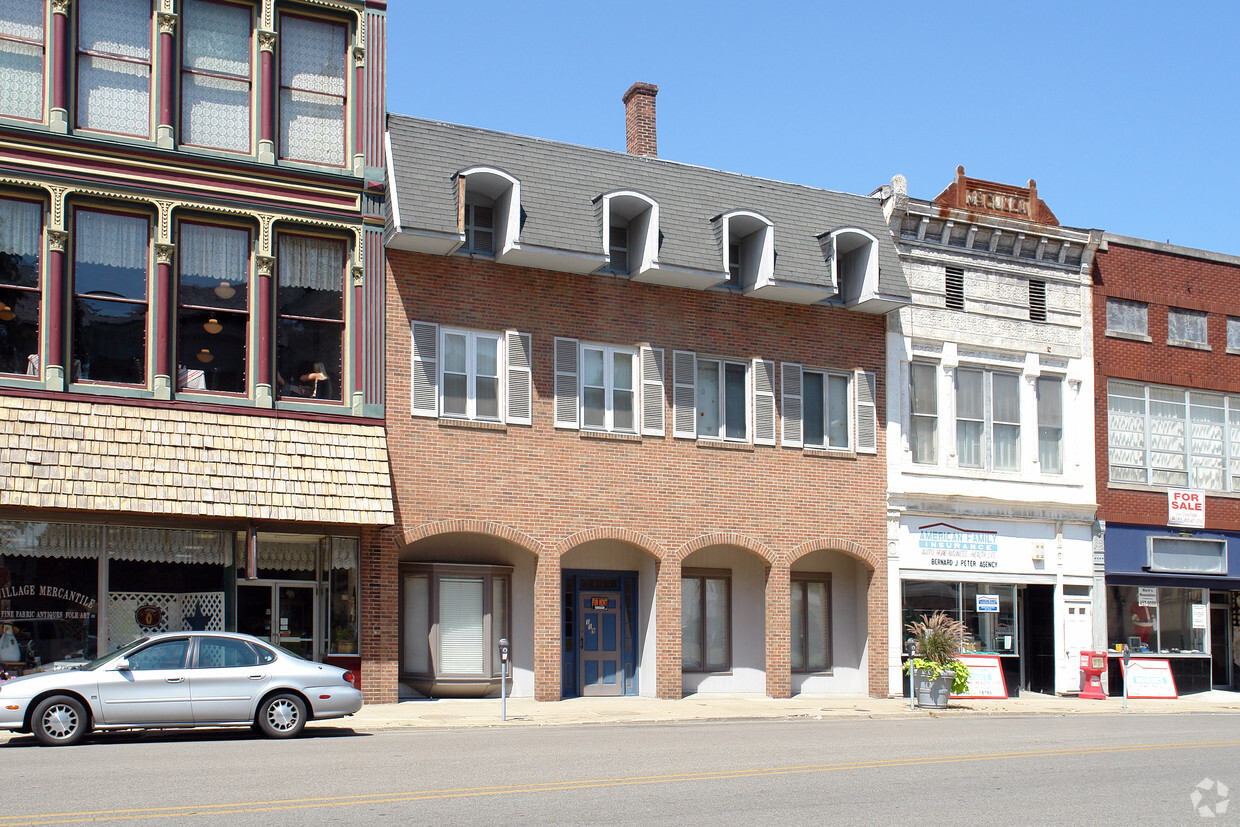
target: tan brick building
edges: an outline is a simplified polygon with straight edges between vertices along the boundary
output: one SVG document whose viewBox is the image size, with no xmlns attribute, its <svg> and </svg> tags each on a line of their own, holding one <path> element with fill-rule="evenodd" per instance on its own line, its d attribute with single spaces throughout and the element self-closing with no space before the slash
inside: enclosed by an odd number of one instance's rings
<svg viewBox="0 0 1240 827">
<path fill-rule="evenodd" d="M 628 93 L 630 153 L 616 153 L 389 115 L 391 209 L 388 227 L 387 422 L 396 524 L 363 559 L 363 666 L 370 700 L 393 700 L 401 693 L 481 695 L 499 691 L 498 639 L 512 641 L 513 693 L 549 700 L 576 695 L 629 693 L 672 698 L 687 692 L 886 693 L 884 314 L 908 300 L 908 290 L 878 200 L 696 168 L 653 157 L 654 87 L 639 83 Z"/>
</svg>

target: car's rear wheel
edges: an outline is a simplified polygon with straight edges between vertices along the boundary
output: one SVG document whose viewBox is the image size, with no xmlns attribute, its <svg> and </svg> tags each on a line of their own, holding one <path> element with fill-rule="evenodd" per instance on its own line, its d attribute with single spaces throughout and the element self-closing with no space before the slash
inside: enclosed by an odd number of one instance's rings
<svg viewBox="0 0 1240 827">
<path fill-rule="evenodd" d="M 298 696 L 291 694 L 278 694 L 265 699 L 259 708 L 256 718 L 256 725 L 264 735 L 273 738 L 291 738 L 296 736 L 303 730 L 306 720 L 306 711 L 304 702 Z"/>
<path fill-rule="evenodd" d="M 32 730 L 39 742 L 48 746 L 67 746 L 75 744 L 82 740 L 90 730 L 87 714 L 83 706 L 78 700 L 69 696 L 52 696 L 41 702 L 35 709 L 32 719 Z"/>
</svg>

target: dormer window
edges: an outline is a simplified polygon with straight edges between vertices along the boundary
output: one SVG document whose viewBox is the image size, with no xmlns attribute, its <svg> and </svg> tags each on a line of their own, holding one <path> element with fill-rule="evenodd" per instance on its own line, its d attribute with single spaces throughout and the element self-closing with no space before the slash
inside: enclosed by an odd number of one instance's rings
<svg viewBox="0 0 1240 827">
<path fill-rule="evenodd" d="M 494 240 L 494 208 L 491 204 L 473 203 L 466 202 L 465 206 L 464 229 L 466 240 L 461 249 L 465 252 L 488 255 L 493 255 L 495 251 Z"/>
<path fill-rule="evenodd" d="M 458 225 L 462 243 L 460 251 L 465 253 L 501 256 L 516 246 L 520 222 L 520 185 L 517 179 L 495 168 L 475 167 L 457 173 Z"/>
<path fill-rule="evenodd" d="M 657 267 L 658 223 L 658 205 L 649 197 L 633 191 L 618 191 L 603 195 L 596 201 L 607 262 L 601 269 L 606 272 L 640 277 Z"/>
<path fill-rule="evenodd" d="M 726 254 L 724 263 L 730 284 L 748 290 L 769 283 L 773 277 L 774 263 L 774 225 L 763 216 L 752 212 L 738 211 L 723 215 L 715 220 L 722 223 L 722 238 L 726 239 L 724 250 Z"/>
</svg>

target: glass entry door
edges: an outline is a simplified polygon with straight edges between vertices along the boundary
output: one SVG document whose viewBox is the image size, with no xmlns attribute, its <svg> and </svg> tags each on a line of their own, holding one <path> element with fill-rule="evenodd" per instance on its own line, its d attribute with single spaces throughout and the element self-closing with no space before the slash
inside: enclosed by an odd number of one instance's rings
<svg viewBox="0 0 1240 827">
<path fill-rule="evenodd" d="M 274 582 L 262 583 L 246 582 L 237 585 L 237 630 L 270 642 L 308 659 L 314 659 L 317 652 L 322 648 L 316 634 L 318 627 L 316 614 L 315 586 Z"/>
</svg>

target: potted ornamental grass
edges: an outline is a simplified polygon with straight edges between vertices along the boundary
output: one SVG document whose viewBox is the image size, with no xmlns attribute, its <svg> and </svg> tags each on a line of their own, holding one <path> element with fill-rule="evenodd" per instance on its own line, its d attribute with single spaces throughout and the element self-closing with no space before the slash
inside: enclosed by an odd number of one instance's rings
<svg viewBox="0 0 1240 827">
<path fill-rule="evenodd" d="M 942 709 L 946 707 L 951 694 L 964 694 L 967 690 L 968 668 L 957 659 L 968 631 L 964 624 L 945 612 L 936 612 L 928 616 L 922 614 L 920 620 L 911 622 L 904 627 L 915 644 L 913 655 L 904 663 L 904 671 L 913 673 L 913 691 L 918 707 Z"/>
</svg>

